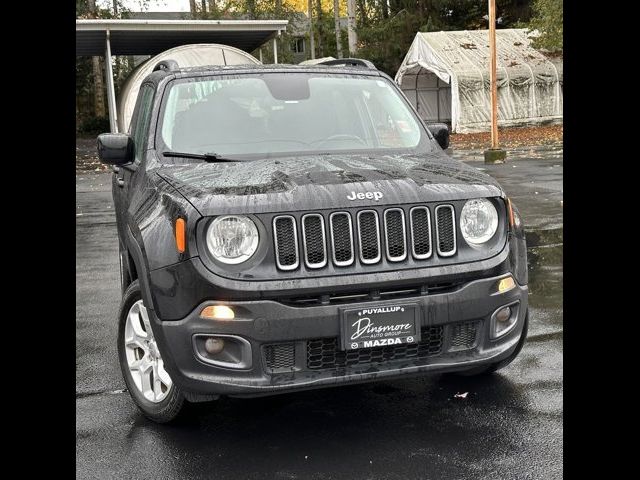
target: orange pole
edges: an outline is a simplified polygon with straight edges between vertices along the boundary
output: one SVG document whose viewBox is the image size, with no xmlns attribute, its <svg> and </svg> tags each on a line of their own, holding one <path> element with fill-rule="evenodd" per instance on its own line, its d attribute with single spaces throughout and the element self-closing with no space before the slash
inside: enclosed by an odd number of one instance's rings
<svg viewBox="0 0 640 480">
<path fill-rule="evenodd" d="M 496 49 L 496 34 L 495 30 L 496 22 L 496 7 L 495 0 L 489 0 L 489 35 L 490 57 L 490 76 L 491 98 L 491 149 L 497 149 L 499 144 L 498 137 L 497 112 L 497 76 L 496 72 L 497 68 Z"/>
</svg>

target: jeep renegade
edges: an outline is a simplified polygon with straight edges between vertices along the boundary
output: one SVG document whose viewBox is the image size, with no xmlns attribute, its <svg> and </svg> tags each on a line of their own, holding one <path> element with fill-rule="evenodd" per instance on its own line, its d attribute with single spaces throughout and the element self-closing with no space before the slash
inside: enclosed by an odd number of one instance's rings
<svg viewBox="0 0 640 480">
<path fill-rule="evenodd" d="M 495 179 L 445 153 L 449 140 L 447 125 L 426 125 L 395 83 L 367 61 L 347 58 L 314 66 L 261 65 L 180 69 L 174 61 L 161 62 L 141 85 L 129 133 L 102 134 L 97 141 L 101 160 L 114 166 L 113 193 L 117 222 L 123 300 L 119 312 L 118 352 L 124 378 L 133 400 L 146 416 L 161 423 L 173 420 L 186 402 L 212 401 L 220 396 L 257 396 L 430 373 L 482 374 L 495 371 L 513 361 L 525 341 L 528 320 L 526 247 L 522 218 Z"/>
</svg>

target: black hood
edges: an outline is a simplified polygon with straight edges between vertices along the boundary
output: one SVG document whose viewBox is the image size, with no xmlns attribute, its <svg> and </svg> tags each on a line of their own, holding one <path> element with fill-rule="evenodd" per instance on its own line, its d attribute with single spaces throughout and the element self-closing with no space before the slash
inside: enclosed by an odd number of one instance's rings
<svg viewBox="0 0 640 480">
<path fill-rule="evenodd" d="M 163 166 L 158 169 L 158 174 L 172 185 L 204 215 L 216 215 L 226 213 L 256 213 L 327 209 L 454 200 L 503 195 L 502 189 L 494 179 L 472 167 L 440 153 L 415 155 L 326 155 L 293 157 L 228 163 L 203 163 Z"/>
</svg>

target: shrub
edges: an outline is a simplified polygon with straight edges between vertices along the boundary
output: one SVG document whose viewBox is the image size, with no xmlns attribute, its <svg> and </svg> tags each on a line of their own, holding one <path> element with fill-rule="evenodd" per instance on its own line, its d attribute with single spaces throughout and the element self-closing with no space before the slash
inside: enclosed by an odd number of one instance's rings
<svg viewBox="0 0 640 480">
<path fill-rule="evenodd" d="M 109 119 L 104 117 L 89 117 L 81 121 L 78 129 L 78 133 L 85 135 L 96 135 L 110 131 Z"/>
</svg>

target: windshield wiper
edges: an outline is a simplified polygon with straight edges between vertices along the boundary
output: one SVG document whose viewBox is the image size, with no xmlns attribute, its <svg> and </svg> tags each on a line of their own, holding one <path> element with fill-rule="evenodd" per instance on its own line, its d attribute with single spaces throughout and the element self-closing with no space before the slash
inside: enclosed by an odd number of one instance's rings
<svg viewBox="0 0 640 480">
<path fill-rule="evenodd" d="M 176 157 L 197 159 L 201 159 L 207 162 L 237 162 L 240 160 L 225 158 L 215 153 L 206 153 L 202 154 L 194 153 L 180 152 L 168 151 L 164 151 L 161 155 L 168 157 Z"/>
</svg>

